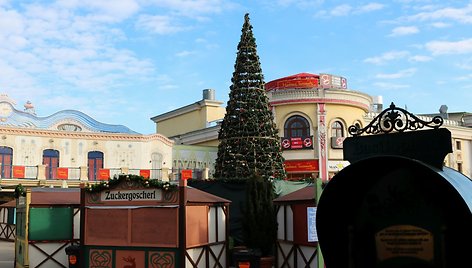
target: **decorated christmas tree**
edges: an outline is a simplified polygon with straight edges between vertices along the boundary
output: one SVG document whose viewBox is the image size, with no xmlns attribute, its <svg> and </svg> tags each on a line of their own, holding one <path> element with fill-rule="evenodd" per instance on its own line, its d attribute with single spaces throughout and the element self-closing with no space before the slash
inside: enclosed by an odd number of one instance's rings
<svg viewBox="0 0 472 268">
<path fill-rule="evenodd" d="M 286 175 L 284 168 L 279 136 L 274 121 L 273 115 L 270 109 L 268 98 L 264 89 L 264 79 L 257 51 L 256 43 L 248 15 L 246 13 L 240 41 L 237 47 L 237 54 L 234 72 L 225 114 L 218 137 L 219 142 L 214 178 L 228 180 L 237 179 L 247 179 L 258 173 L 263 179 L 284 179 Z"/>
</svg>

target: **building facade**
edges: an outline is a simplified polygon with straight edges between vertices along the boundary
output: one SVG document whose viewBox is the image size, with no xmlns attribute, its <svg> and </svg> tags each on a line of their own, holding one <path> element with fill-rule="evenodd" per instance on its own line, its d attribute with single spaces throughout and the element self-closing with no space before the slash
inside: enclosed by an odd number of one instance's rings
<svg viewBox="0 0 472 268">
<path fill-rule="evenodd" d="M 170 138 L 176 142 L 176 144 L 189 144 L 207 146 L 218 146 L 217 136 L 218 122 L 222 120 L 226 112 L 225 108 L 221 106 L 223 102 L 215 100 L 215 91 L 212 89 L 203 89 L 203 99 L 194 103 L 168 112 L 151 118 L 151 120 L 156 124 L 156 132 Z"/>
<path fill-rule="evenodd" d="M 302 73 L 267 82 L 266 89 L 279 131 L 279 135 L 282 140 L 282 147 L 288 179 L 301 179 L 315 176 L 326 180 L 341 168 L 349 163 L 343 161 L 342 146 L 343 141 L 347 134 L 347 127 L 354 124 L 364 125 L 363 116 L 370 111 L 373 101 L 372 97 L 366 94 L 347 89 L 347 79 L 327 74 L 318 74 Z"/>
<path fill-rule="evenodd" d="M 380 96 L 372 96 L 348 88 L 347 78 L 329 74 L 320 74 L 301 73 L 267 82 L 265 87 L 278 129 L 282 147 L 288 179 L 297 180 L 313 177 L 319 177 L 326 181 L 350 163 L 343 159 L 343 140 L 349 136 L 348 127 L 352 125 L 365 126 L 374 118 L 377 113 L 383 111 L 383 104 Z M 203 100 L 196 103 L 152 118 L 156 125 L 157 132 L 174 140 L 176 144 L 187 145 L 202 145 L 216 148 L 218 144 L 219 123 L 224 118 L 224 109 L 218 109 L 216 113 L 212 115 L 201 113 L 195 113 L 190 117 L 184 112 L 192 109 L 209 113 L 213 110 L 203 106 L 209 105 L 205 99 L 205 90 Z M 472 177 L 472 113 L 448 113 L 443 110 L 441 115 L 445 119 L 443 127 L 448 128 L 452 134 L 453 153 L 449 154 L 445 161 L 446 165 L 458 170 L 467 176 Z M 190 127 L 183 131 L 166 132 L 167 127 L 175 124 L 192 126 L 185 121 L 200 122 L 199 127 Z M 193 163 L 183 158 L 174 153 L 174 163 Z M 434 114 L 420 116 L 426 121 L 430 121 Z M 215 109 L 218 102 L 212 99 L 211 108 Z M 214 167 L 209 165 L 209 177 L 211 178 Z M 197 158 L 191 161 L 202 162 Z M 216 159 L 216 154 L 211 154 L 214 156 L 213 163 Z M 191 167 L 183 164 L 182 168 Z"/>
<path fill-rule="evenodd" d="M 73 110 L 63 110 L 46 117 L 39 117 L 35 114 L 33 105 L 29 102 L 25 104 L 23 110 L 18 109 L 15 102 L 6 95 L 0 95 L 0 185 L 3 193 L 9 192 L 19 183 L 25 186 L 76 187 L 81 183 L 98 181 L 120 173 L 139 174 L 157 179 L 166 178 L 172 166 L 172 153 L 173 141 L 160 134 L 144 135 L 137 133 L 122 125 L 112 125 L 99 122 L 84 113 Z"/>
<path fill-rule="evenodd" d="M 214 90 L 204 89 L 202 100 L 166 113 L 150 118 L 156 125 L 157 134 L 143 135 L 135 132 L 124 126 L 102 123 L 81 112 L 73 110 L 64 110 L 45 117 L 37 117 L 33 104 L 26 102 L 23 109 L 19 109 L 14 101 L 6 95 L 0 95 L 0 195 L 11 193 L 16 185 L 54 187 L 78 187 L 81 183 L 94 182 L 122 173 L 141 175 L 156 179 L 179 179 L 182 170 L 193 170 L 192 177 L 198 179 L 212 178 L 217 153 L 219 124 L 224 117 L 225 109 L 222 102 L 214 99 Z M 328 74 L 317 74 L 302 73 L 270 81 L 266 85 L 266 90 L 280 137 L 288 180 L 298 180 L 311 177 L 318 177 L 327 180 L 350 163 L 343 159 L 343 141 L 348 135 L 348 127 L 352 125 L 366 126 L 382 108 L 380 98 L 349 89 L 345 78 Z M 442 106 L 439 112 L 419 116 L 425 121 L 430 121 L 433 116 L 440 115 L 445 119 L 443 126 L 451 131 L 453 152 L 446 157 L 445 164 L 461 172 L 468 177 L 472 177 L 472 113 L 450 113 Z"/>
</svg>

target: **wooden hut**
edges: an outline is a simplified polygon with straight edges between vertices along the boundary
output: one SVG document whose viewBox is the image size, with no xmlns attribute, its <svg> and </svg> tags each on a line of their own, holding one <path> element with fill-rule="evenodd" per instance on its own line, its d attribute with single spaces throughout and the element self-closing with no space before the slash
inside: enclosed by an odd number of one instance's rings
<svg viewBox="0 0 472 268">
<path fill-rule="evenodd" d="M 0 240 L 7 241 L 14 241 L 15 237 L 15 218 L 16 200 L 12 200 L 0 205 Z"/>
<path fill-rule="evenodd" d="M 314 218 L 316 213 L 316 209 L 315 186 L 308 186 L 275 199 L 273 201 L 277 209 L 278 230 L 276 246 L 276 267 L 282 268 L 297 267 L 317 267 L 318 260 L 317 247 L 317 241 L 316 232 L 313 233 Z"/>
<path fill-rule="evenodd" d="M 228 249 L 228 211 L 230 201 L 184 185 L 177 187 L 167 183 L 152 185 L 145 182 L 141 182 L 135 179 L 125 179 L 111 186 L 105 184 L 102 189 L 83 188 L 81 209 L 84 216 L 81 225 L 82 234 L 80 267 L 101 267 L 105 268 L 120 267 L 164 267 L 168 268 L 179 267 L 228 267 L 227 253 Z"/>
<path fill-rule="evenodd" d="M 68 259 L 64 249 L 73 243 L 78 243 L 79 239 L 80 215 L 79 211 L 80 199 L 80 189 L 66 188 L 29 188 L 26 192 L 26 196 L 21 196 L 17 199 L 16 210 L 16 227 L 15 250 L 15 267 L 20 268 L 26 267 L 30 268 L 39 267 L 68 267 Z"/>
</svg>

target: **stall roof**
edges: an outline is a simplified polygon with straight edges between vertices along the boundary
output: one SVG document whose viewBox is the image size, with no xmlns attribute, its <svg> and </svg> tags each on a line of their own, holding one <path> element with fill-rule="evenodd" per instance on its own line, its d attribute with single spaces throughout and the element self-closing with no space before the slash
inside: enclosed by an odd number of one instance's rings
<svg viewBox="0 0 472 268">
<path fill-rule="evenodd" d="M 187 186 L 187 203 L 223 203 L 227 204 L 231 203 L 231 201 L 209 193 L 200 190 L 192 187 Z"/>
<path fill-rule="evenodd" d="M 16 207 L 16 199 L 14 199 L 12 200 L 7 202 L 0 205 L 0 207 L 8 207 L 6 208 Z"/>
<path fill-rule="evenodd" d="M 304 201 L 314 201 L 315 199 L 315 194 L 314 187 L 312 184 L 311 186 L 307 186 L 291 193 L 285 195 L 277 198 L 272 201 L 275 203 L 283 203 L 287 202 Z"/>
<path fill-rule="evenodd" d="M 31 205 L 80 205 L 80 188 L 31 188 Z M 206 203 L 204 204 L 213 203 L 223 203 L 227 204 L 231 203 L 231 201 L 209 193 L 200 190 L 192 187 L 187 187 L 187 203 Z"/>
<path fill-rule="evenodd" d="M 30 205 L 80 205 L 80 188 L 31 188 L 31 201 Z"/>
</svg>

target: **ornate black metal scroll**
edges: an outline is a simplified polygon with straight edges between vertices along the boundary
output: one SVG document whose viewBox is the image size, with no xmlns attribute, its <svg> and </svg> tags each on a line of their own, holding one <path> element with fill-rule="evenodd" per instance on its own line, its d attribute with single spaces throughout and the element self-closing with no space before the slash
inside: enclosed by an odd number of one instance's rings
<svg viewBox="0 0 472 268">
<path fill-rule="evenodd" d="M 400 132 L 404 132 L 408 130 L 417 130 L 427 126 L 436 129 L 442 125 L 444 121 L 441 116 L 437 116 L 433 117 L 431 121 L 423 121 L 413 114 L 404 109 L 396 107 L 393 102 L 392 102 L 389 108 L 386 109 L 373 119 L 370 124 L 365 127 L 361 129 L 358 125 L 351 125 L 348 129 L 349 133 L 354 136 L 358 136 L 364 133 L 369 134 L 376 134 L 394 132 L 392 131 Z"/>
</svg>

